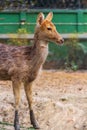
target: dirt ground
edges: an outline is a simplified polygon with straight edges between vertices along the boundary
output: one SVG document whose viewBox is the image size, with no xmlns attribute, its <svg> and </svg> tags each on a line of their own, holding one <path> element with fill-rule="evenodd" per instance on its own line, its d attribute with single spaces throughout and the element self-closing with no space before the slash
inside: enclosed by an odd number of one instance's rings
<svg viewBox="0 0 87 130">
<path fill-rule="evenodd" d="M 36 116 L 36 117 L 40 125 L 41 130 L 87 130 L 87 71 L 67 72 L 67 71 L 47 70 L 43 70 L 42 73 L 35 82 L 33 86 L 33 90 L 34 108 Z M 14 109 L 14 98 L 13 96 L 11 82 L 5 82 L 1 81 L 0 84 L 0 122 L 5 122 L 12 123 L 13 125 Z M 24 126 L 26 130 L 26 127 L 31 127 L 29 117 L 28 107 L 24 91 L 22 86 L 22 96 L 21 100 L 20 109 L 19 116 L 20 114 L 20 122 L 21 126 Z M 2 127 L 6 128 L 6 130 L 13 130 L 13 126 L 6 126 L 0 125 L 0 130 L 4 130 Z"/>
</svg>

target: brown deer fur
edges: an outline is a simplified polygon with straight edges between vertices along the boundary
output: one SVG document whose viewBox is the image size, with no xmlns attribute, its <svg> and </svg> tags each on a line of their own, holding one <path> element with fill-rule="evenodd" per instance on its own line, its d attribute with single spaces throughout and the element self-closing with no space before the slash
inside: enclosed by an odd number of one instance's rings
<svg viewBox="0 0 87 130">
<path fill-rule="evenodd" d="M 43 13 L 40 13 L 37 19 L 37 23 L 34 36 L 34 42 L 33 46 L 13 46 L 2 44 L 0 44 L 0 79 L 3 80 L 11 80 L 13 85 L 13 89 L 15 100 L 15 115 L 14 124 L 15 130 L 20 130 L 19 123 L 18 115 L 18 111 L 20 99 L 20 93 L 21 83 L 24 83 L 25 93 L 26 91 L 26 96 L 28 101 L 30 112 L 30 117 L 31 123 L 34 127 L 35 128 L 39 128 L 39 127 L 35 119 L 32 106 L 32 84 L 33 82 L 36 78 L 40 69 L 45 61 L 48 54 L 48 42 L 50 41 L 54 42 L 58 44 L 62 44 L 63 42 L 63 40 L 59 33 L 57 32 L 55 27 L 51 21 L 53 15 L 51 14 L 53 13 L 49 13 L 45 19 Z"/>
</svg>

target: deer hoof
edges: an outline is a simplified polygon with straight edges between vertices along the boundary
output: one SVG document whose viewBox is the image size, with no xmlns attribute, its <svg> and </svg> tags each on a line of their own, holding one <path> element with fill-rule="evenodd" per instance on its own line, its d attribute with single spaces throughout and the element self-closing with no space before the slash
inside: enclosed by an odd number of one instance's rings
<svg viewBox="0 0 87 130">
<path fill-rule="evenodd" d="M 31 110 L 30 113 L 30 117 L 31 123 L 35 129 L 40 129 L 40 128 L 35 118 L 35 116 L 33 110 Z"/>
<path fill-rule="evenodd" d="M 32 124 L 35 129 L 40 129 L 39 125 L 36 123 L 34 124 Z"/>
<path fill-rule="evenodd" d="M 15 130 L 20 130 L 19 120 L 18 111 L 16 109 L 15 113 L 14 126 Z"/>
<path fill-rule="evenodd" d="M 14 126 L 15 130 L 20 130 L 20 125 L 16 125 Z"/>
</svg>

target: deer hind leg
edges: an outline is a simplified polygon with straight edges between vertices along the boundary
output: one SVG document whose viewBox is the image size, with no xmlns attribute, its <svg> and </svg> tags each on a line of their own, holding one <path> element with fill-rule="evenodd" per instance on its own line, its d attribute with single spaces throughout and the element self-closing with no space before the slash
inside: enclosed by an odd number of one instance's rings
<svg viewBox="0 0 87 130">
<path fill-rule="evenodd" d="M 15 81 L 16 82 L 12 82 L 13 86 L 13 90 L 15 101 L 15 113 L 14 122 L 14 126 L 15 130 L 20 130 L 19 119 L 18 111 L 19 107 L 20 99 L 20 88 L 21 84 Z"/>
<path fill-rule="evenodd" d="M 39 126 L 35 118 L 34 111 L 33 113 L 32 100 L 32 83 L 29 83 L 25 85 L 25 91 L 28 103 L 29 107 L 30 115 L 30 119 L 31 123 L 35 129 L 39 129 Z"/>
</svg>

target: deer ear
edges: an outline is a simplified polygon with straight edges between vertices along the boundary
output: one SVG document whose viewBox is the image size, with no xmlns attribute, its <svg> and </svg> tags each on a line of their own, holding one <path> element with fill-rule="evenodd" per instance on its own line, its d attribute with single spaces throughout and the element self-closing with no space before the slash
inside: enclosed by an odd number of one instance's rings
<svg viewBox="0 0 87 130">
<path fill-rule="evenodd" d="M 46 20 L 51 21 L 53 17 L 53 13 L 51 12 L 46 16 Z"/>
<path fill-rule="evenodd" d="M 43 13 L 39 13 L 38 17 L 37 18 L 37 24 L 41 25 L 42 21 L 43 23 L 44 18 L 44 14 Z"/>
</svg>

